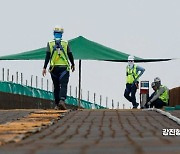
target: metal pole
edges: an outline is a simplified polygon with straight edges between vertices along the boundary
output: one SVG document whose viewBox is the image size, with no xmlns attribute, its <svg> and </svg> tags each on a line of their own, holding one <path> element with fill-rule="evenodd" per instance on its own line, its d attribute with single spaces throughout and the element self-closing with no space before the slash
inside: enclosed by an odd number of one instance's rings
<svg viewBox="0 0 180 154">
<path fill-rule="evenodd" d="M 32 88 L 33 80 L 33 75 L 31 75 L 31 86 Z"/>
<path fill-rule="evenodd" d="M 87 101 L 89 101 L 89 90 L 88 93 Z"/>
<path fill-rule="evenodd" d="M 48 92 L 48 88 L 49 82 L 47 78 L 47 80 L 47 90 Z"/>
<path fill-rule="evenodd" d="M 21 72 L 21 86 L 23 83 L 23 74 Z"/>
<path fill-rule="evenodd" d="M 106 109 L 108 106 L 108 97 L 106 97 Z"/>
<path fill-rule="evenodd" d="M 18 72 L 16 72 L 16 82 L 18 85 Z"/>
<path fill-rule="evenodd" d="M 112 98 L 112 109 L 114 109 L 114 102 Z"/>
<path fill-rule="evenodd" d="M 7 81 L 9 81 L 9 69 L 7 69 Z"/>
<path fill-rule="evenodd" d="M 78 104 L 79 102 L 78 106 L 80 109 L 81 99 L 80 101 L 81 93 L 81 60 L 79 60 L 79 89 L 78 100 Z"/>
<path fill-rule="evenodd" d="M 12 74 L 12 83 L 14 80 L 14 76 Z"/>
<path fill-rule="evenodd" d="M 38 76 L 36 76 L 36 89 L 38 86 Z"/>
<path fill-rule="evenodd" d="M 94 93 L 94 105 L 96 101 L 96 93 Z"/>
<path fill-rule="evenodd" d="M 2 81 L 4 81 L 4 68 L 2 68 Z"/>
<path fill-rule="evenodd" d="M 77 99 L 77 92 L 78 94 L 77 90 L 78 91 L 76 86 L 75 92 L 75 96 Z"/>
<path fill-rule="evenodd" d="M 100 95 L 100 107 L 101 105 L 102 99 L 102 95 Z"/>
</svg>

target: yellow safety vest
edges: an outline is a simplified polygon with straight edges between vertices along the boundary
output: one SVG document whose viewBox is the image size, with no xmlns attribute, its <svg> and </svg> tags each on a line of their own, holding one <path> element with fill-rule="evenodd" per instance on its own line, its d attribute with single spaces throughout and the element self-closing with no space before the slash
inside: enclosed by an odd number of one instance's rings
<svg viewBox="0 0 180 154">
<path fill-rule="evenodd" d="M 135 64 L 131 70 L 128 65 L 126 68 L 126 74 L 127 78 L 126 76 L 126 82 L 130 84 L 132 84 L 134 81 L 138 76 L 136 68 L 137 68 L 137 64 L 136 66 Z"/>
<path fill-rule="evenodd" d="M 168 88 L 165 86 L 161 85 L 160 87 L 166 88 L 165 89 L 164 93 L 159 96 L 159 100 L 160 99 L 167 104 L 168 104 L 169 96 Z M 157 89 L 157 91 L 158 91 L 158 90 Z"/>
<path fill-rule="evenodd" d="M 47 42 L 49 43 L 50 52 L 52 57 L 51 57 L 50 61 L 50 65 L 51 67 L 58 66 L 62 66 L 60 65 L 65 66 L 67 66 L 68 70 L 70 68 L 68 60 L 67 50 L 68 42 L 63 40 L 61 40 L 61 45 L 64 50 L 64 53 L 61 49 L 60 51 L 60 55 L 59 55 L 57 50 L 56 49 L 53 53 L 53 51 L 55 44 L 55 40 Z"/>
</svg>

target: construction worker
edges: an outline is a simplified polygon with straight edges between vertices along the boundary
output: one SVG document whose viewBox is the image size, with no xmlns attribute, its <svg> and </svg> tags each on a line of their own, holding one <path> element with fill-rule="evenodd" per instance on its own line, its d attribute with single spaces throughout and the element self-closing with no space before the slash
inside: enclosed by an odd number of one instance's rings
<svg viewBox="0 0 180 154">
<path fill-rule="evenodd" d="M 62 37 L 64 30 L 62 27 L 56 26 L 54 29 L 54 39 L 48 42 L 47 45 L 47 49 L 46 56 L 42 73 L 43 76 L 47 75 L 46 74 L 46 69 L 49 62 L 50 60 L 50 65 L 49 72 L 50 72 L 54 87 L 55 108 L 56 109 L 60 109 L 64 110 L 67 109 L 65 104 L 65 100 L 67 95 L 67 86 L 69 79 L 70 71 L 70 67 L 69 60 L 71 64 L 71 69 L 73 73 L 75 69 L 75 67 L 73 55 L 71 51 L 67 41 L 63 40 L 62 41 Z"/>
<path fill-rule="evenodd" d="M 130 102 L 132 102 L 133 108 L 134 109 L 136 109 L 138 107 L 139 103 L 136 102 L 136 98 L 135 95 L 138 87 L 139 81 L 138 81 L 141 75 L 144 73 L 145 69 L 141 67 L 134 64 L 134 56 L 131 56 L 131 54 L 128 58 L 128 64 L 126 68 L 126 88 L 124 93 L 124 97 Z"/>
<path fill-rule="evenodd" d="M 153 87 L 153 88 L 155 91 L 151 96 L 147 104 L 148 105 L 150 105 L 150 107 L 161 108 L 164 106 L 168 106 L 169 96 L 169 91 L 167 87 L 162 85 L 161 84 L 161 79 L 158 77 L 157 76 L 154 80 L 154 84 L 155 83 Z"/>
</svg>

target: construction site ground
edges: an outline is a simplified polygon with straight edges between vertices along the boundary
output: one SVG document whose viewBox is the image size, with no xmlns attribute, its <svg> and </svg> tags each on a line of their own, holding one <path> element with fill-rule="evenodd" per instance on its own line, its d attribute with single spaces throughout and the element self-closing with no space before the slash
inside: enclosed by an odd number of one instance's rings
<svg viewBox="0 0 180 154">
<path fill-rule="evenodd" d="M 52 154 L 56 153 L 69 154 L 117 154 L 121 153 L 126 154 L 141 154 L 146 153 L 150 154 L 154 153 L 173 154 L 180 154 L 180 131 L 178 135 L 180 129 L 180 125 L 176 122 L 166 116 L 154 111 L 145 111 L 138 109 L 134 109 L 114 110 L 110 109 L 102 110 L 77 110 L 73 111 L 67 110 L 64 111 L 60 110 L 24 110 L 0 110 L 0 153 L 4 154 L 35 154 L 33 153 L 42 154 Z M 174 116 L 180 118 L 180 110 L 178 110 L 169 112 Z M 176 132 L 163 135 L 163 131 L 169 129 Z"/>
</svg>

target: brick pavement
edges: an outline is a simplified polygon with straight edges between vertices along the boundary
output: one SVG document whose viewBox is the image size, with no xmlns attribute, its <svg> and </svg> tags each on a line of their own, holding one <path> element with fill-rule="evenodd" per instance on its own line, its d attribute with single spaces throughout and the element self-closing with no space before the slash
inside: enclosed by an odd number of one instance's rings
<svg viewBox="0 0 180 154">
<path fill-rule="evenodd" d="M 36 110 L 29 110 L 31 109 L 27 110 L 21 109 L 22 110 L 18 109 L 19 110 L 13 109 L 15 110 L 0 110 L 0 124 L 2 124 L 8 122 L 14 121 L 25 116 L 26 116 L 32 112 Z"/>
<path fill-rule="evenodd" d="M 21 153 L 30 154 L 34 153 L 41 154 L 51 154 L 55 153 L 72 154 L 89 154 L 93 153 L 104 154 L 134 153 L 138 154 L 145 153 L 161 153 L 166 154 L 171 153 L 180 153 L 180 136 L 162 136 L 162 129 L 169 128 L 180 129 L 180 127 L 178 124 L 157 112 L 153 111 L 129 110 L 78 110 L 76 111 L 70 112 L 63 118 L 58 121 L 53 125 L 47 128 L 43 129 L 39 132 L 31 135 L 25 139 L 19 142 L 15 143 L 9 143 L 0 147 L 0 153 L 10 153 L 17 154 Z"/>
<path fill-rule="evenodd" d="M 168 112 L 172 114 L 172 115 L 177 117 L 180 118 L 180 110 L 172 110 L 174 111 L 170 111 Z"/>
<path fill-rule="evenodd" d="M 64 111 L 60 110 L 35 110 L 37 111 L 31 112 L 26 116 L 19 118 L 13 121 L 8 122 L 3 124 L 0 124 L 0 146 L 12 142 L 18 142 L 32 134 L 40 131 L 44 128 L 52 125 L 61 117 L 66 113 L 69 111 L 67 110 Z M 25 110 L 19 110 L 20 114 L 21 112 L 23 113 L 19 115 L 23 115 L 24 111 Z M 12 115 L 11 113 L 10 115 Z"/>
</svg>

